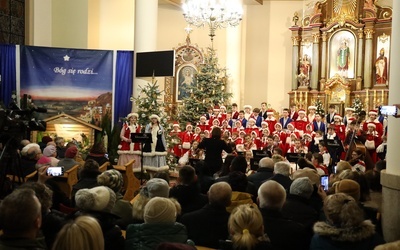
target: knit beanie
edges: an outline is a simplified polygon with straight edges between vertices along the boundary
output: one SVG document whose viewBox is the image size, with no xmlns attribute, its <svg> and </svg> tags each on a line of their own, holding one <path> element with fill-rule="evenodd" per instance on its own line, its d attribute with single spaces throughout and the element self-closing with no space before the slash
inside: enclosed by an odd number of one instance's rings
<svg viewBox="0 0 400 250">
<path fill-rule="evenodd" d="M 108 170 L 104 172 L 97 177 L 97 181 L 99 185 L 105 186 L 110 188 L 111 189 L 115 192 L 119 192 L 121 189 L 123 185 L 123 178 L 122 174 L 118 171 L 114 169 L 110 170 Z"/>
<path fill-rule="evenodd" d="M 38 159 L 37 164 L 41 165 L 50 164 L 51 162 L 51 158 L 47 157 L 43 155 L 44 156 L 41 156 L 39 160 Z"/>
<path fill-rule="evenodd" d="M 307 199 L 311 199 L 310 198 L 314 190 L 314 188 L 311 181 L 308 177 L 302 177 L 295 179 L 292 183 L 290 187 L 290 194 L 292 195 L 296 195 Z"/>
<path fill-rule="evenodd" d="M 73 147 L 70 147 L 66 150 L 65 155 L 66 158 L 74 158 L 77 154 L 78 150 L 76 146 L 71 146 Z"/>
<path fill-rule="evenodd" d="M 146 205 L 144 209 L 144 219 L 145 223 L 172 223 L 176 222 L 176 215 L 177 213 L 175 204 L 168 198 L 158 197 L 157 197 L 150 199 L 150 200 Z"/>
<path fill-rule="evenodd" d="M 348 179 L 344 179 L 340 181 L 339 180 L 336 184 L 335 182 L 335 193 L 344 193 L 348 195 L 353 197 L 356 201 L 359 201 L 360 197 L 360 185 L 355 181 Z"/>
<path fill-rule="evenodd" d="M 47 144 L 49 142 L 53 141 L 53 139 L 49 136 L 46 136 L 42 137 L 42 143 Z"/>
<path fill-rule="evenodd" d="M 53 156 L 54 153 L 56 153 L 56 147 L 52 145 L 48 145 L 50 146 L 46 146 L 43 151 L 43 155 L 49 157 Z"/>
<path fill-rule="evenodd" d="M 164 179 L 158 178 L 151 178 L 146 184 L 146 185 L 141 191 L 142 194 L 150 198 L 157 197 L 169 197 L 169 187 L 168 183 Z"/>
<path fill-rule="evenodd" d="M 109 188 L 104 186 L 95 187 L 90 189 L 79 189 L 75 195 L 76 206 L 80 209 L 84 211 L 93 211 L 106 212 L 110 213 L 114 206 L 116 201 L 116 196 L 114 192 Z"/>
</svg>

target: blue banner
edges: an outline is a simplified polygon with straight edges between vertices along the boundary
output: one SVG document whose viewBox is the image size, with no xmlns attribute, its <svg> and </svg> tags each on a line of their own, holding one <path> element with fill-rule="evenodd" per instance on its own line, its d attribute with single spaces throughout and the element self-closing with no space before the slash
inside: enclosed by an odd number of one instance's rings
<svg viewBox="0 0 400 250">
<path fill-rule="evenodd" d="M 48 113 L 39 118 L 43 118 L 53 116 L 63 112 L 99 126 L 101 122 L 101 118 L 108 111 L 111 117 L 112 103 L 113 51 L 54 48 L 27 46 L 21 46 L 20 53 L 20 93 L 21 97 L 25 94 L 30 95 L 34 104 L 39 107 L 48 108 Z"/>
</svg>

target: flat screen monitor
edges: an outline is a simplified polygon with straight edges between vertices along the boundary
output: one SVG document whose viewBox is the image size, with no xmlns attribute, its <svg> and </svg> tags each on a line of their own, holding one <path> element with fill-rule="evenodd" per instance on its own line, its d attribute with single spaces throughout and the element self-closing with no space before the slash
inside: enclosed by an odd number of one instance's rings
<svg viewBox="0 0 400 250">
<path fill-rule="evenodd" d="M 145 52 L 140 52 L 136 53 L 136 63 L 135 61 L 136 69 L 136 77 L 152 77 L 153 75 L 156 77 L 175 76 L 175 50 L 169 50 L 167 51 Z"/>
</svg>

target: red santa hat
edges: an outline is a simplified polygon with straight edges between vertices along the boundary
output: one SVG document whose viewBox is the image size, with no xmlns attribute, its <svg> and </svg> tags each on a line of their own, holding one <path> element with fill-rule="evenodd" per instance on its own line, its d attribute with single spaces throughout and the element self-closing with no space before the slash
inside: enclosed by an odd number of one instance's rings
<svg viewBox="0 0 400 250">
<path fill-rule="evenodd" d="M 136 113 L 131 113 L 127 115 L 126 119 L 128 119 L 133 116 L 135 116 L 137 118 L 140 116 Z"/>
<path fill-rule="evenodd" d="M 351 107 L 347 107 L 346 106 L 345 111 L 353 111 L 354 113 L 355 109 Z"/>
<path fill-rule="evenodd" d="M 218 122 L 218 125 L 220 125 L 220 121 L 218 119 L 214 119 L 212 122 L 214 125 L 214 122 Z"/>
<path fill-rule="evenodd" d="M 367 124 L 367 127 L 371 127 L 376 128 L 376 125 L 372 122 L 371 122 Z"/>
<path fill-rule="evenodd" d="M 309 106 L 308 109 L 309 111 L 311 109 L 316 110 L 316 106 Z"/>
<path fill-rule="evenodd" d="M 352 117 L 348 118 L 348 121 L 350 122 L 356 120 L 355 117 Z"/>
<path fill-rule="evenodd" d="M 252 136 L 253 134 L 257 136 L 258 136 L 258 133 L 257 132 L 253 130 L 254 131 L 251 131 Z"/>
<path fill-rule="evenodd" d="M 239 135 L 244 134 L 246 135 L 246 132 L 244 130 L 240 130 L 239 133 Z"/>
<path fill-rule="evenodd" d="M 274 125 L 275 128 L 280 127 L 282 130 L 282 127 L 281 122 L 280 124 L 279 122 Z"/>
<path fill-rule="evenodd" d="M 213 111 L 220 111 L 220 109 L 219 105 L 215 105 L 213 109 Z"/>
<path fill-rule="evenodd" d="M 339 114 L 335 114 L 334 117 L 334 119 L 337 118 L 341 120 L 342 120 L 342 118 Z"/>
<path fill-rule="evenodd" d="M 264 121 L 263 122 L 262 120 L 261 125 L 266 124 L 264 125 L 268 125 L 268 122 Z"/>
<path fill-rule="evenodd" d="M 240 123 L 241 124 L 243 123 L 239 120 L 236 120 L 235 123 L 236 124 Z"/>
<path fill-rule="evenodd" d="M 304 133 L 303 136 L 303 138 L 307 137 L 312 138 L 311 134 L 307 133 Z"/>
<path fill-rule="evenodd" d="M 288 126 L 295 128 L 294 123 L 292 122 L 288 124 L 287 127 L 290 127 Z"/>
<path fill-rule="evenodd" d="M 208 120 L 207 119 L 205 115 L 201 115 L 203 116 L 200 116 L 200 121 L 204 120 Z"/>
<path fill-rule="evenodd" d="M 221 104 L 220 109 L 222 109 L 226 110 L 226 108 L 223 104 L 222 106 Z"/>
<path fill-rule="evenodd" d="M 173 127 L 180 127 L 179 123 L 176 121 L 173 122 Z"/>
<path fill-rule="evenodd" d="M 371 115 L 377 115 L 378 114 L 377 110 L 370 110 L 368 114 Z"/>
<path fill-rule="evenodd" d="M 303 109 L 299 109 L 298 112 L 300 114 L 306 114 L 306 111 Z"/>
<path fill-rule="evenodd" d="M 267 115 L 273 115 L 274 113 L 274 111 L 270 109 L 268 110 L 267 111 Z"/>
<path fill-rule="evenodd" d="M 192 124 L 189 122 L 186 124 L 186 130 L 189 126 L 193 128 Z"/>
<path fill-rule="evenodd" d="M 290 137 L 295 136 L 293 137 L 298 138 L 296 133 L 292 133 L 291 132 Z"/>
<path fill-rule="evenodd" d="M 160 117 L 158 115 L 154 114 L 153 114 L 148 118 L 153 119 L 153 118 L 157 119 L 158 122 L 160 122 Z"/>
</svg>

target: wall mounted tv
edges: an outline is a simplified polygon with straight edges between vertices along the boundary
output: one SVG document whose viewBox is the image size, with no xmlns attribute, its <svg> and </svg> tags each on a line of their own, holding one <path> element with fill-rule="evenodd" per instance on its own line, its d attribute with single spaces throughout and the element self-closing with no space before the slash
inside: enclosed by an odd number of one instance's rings
<svg viewBox="0 0 400 250">
<path fill-rule="evenodd" d="M 136 53 L 136 77 L 152 77 L 154 72 L 154 77 L 173 76 L 175 75 L 175 50 L 169 50 L 167 51 L 143 52 Z"/>
</svg>

